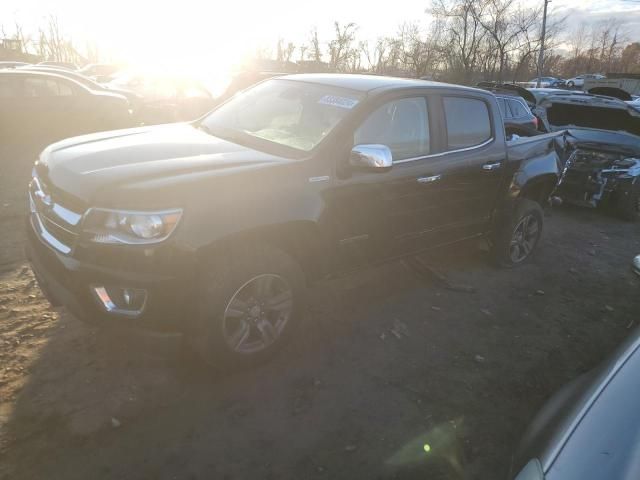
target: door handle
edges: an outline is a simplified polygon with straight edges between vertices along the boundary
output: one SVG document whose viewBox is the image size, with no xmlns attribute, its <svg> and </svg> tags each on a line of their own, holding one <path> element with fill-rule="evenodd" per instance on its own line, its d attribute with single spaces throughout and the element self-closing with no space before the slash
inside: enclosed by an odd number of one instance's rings
<svg viewBox="0 0 640 480">
<path fill-rule="evenodd" d="M 439 174 L 437 175 L 429 176 L 425 177 L 421 177 L 417 178 L 417 182 L 423 184 L 427 184 L 435 182 L 441 179 L 443 175 Z"/>
<path fill-rule="evenodd" d="M 490 171 L 495 170 L 501 168 L 502 164 L 501 162 L 489 162 L 482 165 L 482 169 L 486 171 Z"/>
</svg>

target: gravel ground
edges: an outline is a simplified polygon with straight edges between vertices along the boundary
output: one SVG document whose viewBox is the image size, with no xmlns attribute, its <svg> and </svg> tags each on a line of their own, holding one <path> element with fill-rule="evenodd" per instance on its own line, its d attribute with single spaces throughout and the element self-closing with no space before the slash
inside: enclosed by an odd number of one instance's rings
<svg viewBox="0 0 640 480">
<path fill-rule="evenodd" d="M 492 268 L 484 251 L 474 244 L 462 245 L 426 258 L 454 281 L 475 287 L 475 294 L 447 290 L 396 262 L 313 287 L 305 322 L 292 343 L 270 363 L 254 370 L 214 377 L 180 349 L 143 344 L 120 332 L 95 331 L 61 310 L 52 310 L 40 293 L 22 252 L 26 181 L 36 152 L 19 153 L 0 150 L 0 479 L 6 479 L 335 479 L 431 479 L 506 478 L 512 453 L 529 419 L 555 389 L 600 362 L 638 322 L 640 280 L 629 271 L 630 259 L 640 251 L 640 226 L 587 210 L 566 207 L 548 212 L 543 240 L 533 262 L 514 270 Z"/>
</svg>

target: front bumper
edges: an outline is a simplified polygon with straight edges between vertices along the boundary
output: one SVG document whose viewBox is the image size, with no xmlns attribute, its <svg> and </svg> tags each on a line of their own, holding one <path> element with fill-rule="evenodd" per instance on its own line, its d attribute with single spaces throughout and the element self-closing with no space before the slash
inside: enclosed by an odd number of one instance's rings
<svg viewBox="0 0 640 480">
<path fill-rule="evenodd" d="M 29 222 L 27 229 L 27 240 L 26 253 L 39 284 L 45 295 L 54 306 L 64 306 L 75 316 L 88 323 L 103 327 L 126 328 L 151 333 L 168 334 L 183 333 L 187 327 L 186 323 L 195 313 L 195 304 L 192 292 L 195 287 L 195 276 L 190 275 L 191 269 L 185 266 L 183 259 L 176 255 L 176 262 L 181 263 L 174 269 L 165 262 L 158 261 L 162 266 L 162 271 L 154 271 L 148 267 L 155 262 L 144 261 L 144 274 L 120 268 L 111 268 L 107 265 L 122 265 L 115 257 L 112 262 L 105 261 L 105 254 L 92 256 L 101 260 L 100 264 L 79 260 L 73 256 L 63 255 L 44 243 Z M 91 291 L 91 285 L 100 285 L 142 289 L 148 292 L 144 310 L 136 317 L 106 311 Z M 134 259 L 139 252 L 120 252 Z M 135 259 L 131 264 L 135 267 Z M 92 257 L 85 253 L 85 257 Z M 173 271 L 178 274 L 167 273 Z"/>
</svg>

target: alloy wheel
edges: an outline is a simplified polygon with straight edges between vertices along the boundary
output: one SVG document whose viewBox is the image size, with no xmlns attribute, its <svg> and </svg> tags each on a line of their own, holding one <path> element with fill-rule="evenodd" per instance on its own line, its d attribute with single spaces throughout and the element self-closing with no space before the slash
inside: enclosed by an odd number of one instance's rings
<svg viewBox="0 0 640 480">
<path fill-rule="evenodd" d="M 530 214 L 523 217 L 516 226 L 513 232 L 510 244 L 509 253 L 510 258 L 513 263 L 519 263 L 525 260 L 530 254 L 536 245 L 540 231 L 539 221 L 535 216 Z"/>
<path fill-rule="evenodd" d="M 237 289 L 227 304 L 224 312 L 223 323 L 223 335 L 228 346 L 235 352 L 245 354 L 256 353 L 265 349 L 277 341 L 280 337 L 291 316 L 293 308 L 293 291 L 285 278 L 276 274 L 262 274 L 252 278 Z"/>
</svg>

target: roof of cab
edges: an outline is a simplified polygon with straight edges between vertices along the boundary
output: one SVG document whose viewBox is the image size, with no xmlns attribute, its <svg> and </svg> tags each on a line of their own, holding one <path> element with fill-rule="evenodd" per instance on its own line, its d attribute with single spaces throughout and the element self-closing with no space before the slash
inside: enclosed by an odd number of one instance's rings
<svg viewBox="0 0 640 480">
<path fill-rule="evenodd" d="M 473 88 L 425 80 L 373 75 L 353 74 L 296 74 L 294 75 L 288 75 L 280 78 L 302 81 L 363 92 L 370 92 L 374 90 L 386 90 L 402 88 L 430 87 L 451 88 L 478 91 L 482 91 Z"/>
</svg>

